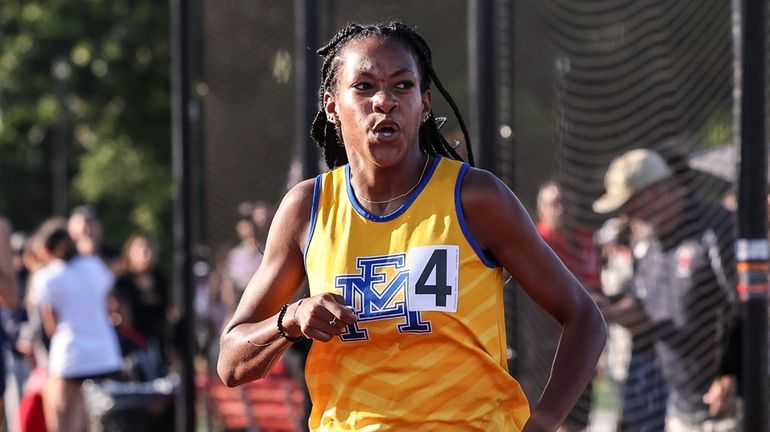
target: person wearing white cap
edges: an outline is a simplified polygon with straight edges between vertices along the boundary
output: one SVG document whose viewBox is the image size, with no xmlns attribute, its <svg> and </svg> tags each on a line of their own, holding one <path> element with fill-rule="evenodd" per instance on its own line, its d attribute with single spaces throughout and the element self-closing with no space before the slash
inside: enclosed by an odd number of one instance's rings
<svg viewBox="0 0 770 432">
<path fill-rule="evenodd" d="M 636 312 L 633 324 L 639 325 L 639 315 L 646 324 L 648 335 L 652 337 L 669 393 L 666 418 L 666 432 L 729 431 L 738 430 L 734 404 L 727 403 L 732 390 L 734 367 L 726 363 L 727 339 L 735 318 L 734 295 L 735 272 L 733 214 L 722 206 L 701 201 L 680 182 L 661 155 L 649 149 L 636 149 L 623 154 L 611 162 L 605 177 L 606 193 L 593 203 L 593 209 L 598 213 L 618 212 L 631 220 L 641 221 L 651 228 L 651 236 L 645 244 L 647 249 L 636 254 L 636 268 L 632 288 Z M 624 325 L 622 317 L 612 317 Z"/>
<path fill-rule="evenodd" d="M 594 210 L 599 213 L 608 213 L 617 209 L 628 202 L 634 195 L 644 190 L 649 186 L 661 181 L 672 177 L 672 171 L 662 157 L 655 152 L 647 149 L 635 149 L 626 153 L 612 161 L 605 177 L 606 193 L 593 203 Z"/>
</svg>

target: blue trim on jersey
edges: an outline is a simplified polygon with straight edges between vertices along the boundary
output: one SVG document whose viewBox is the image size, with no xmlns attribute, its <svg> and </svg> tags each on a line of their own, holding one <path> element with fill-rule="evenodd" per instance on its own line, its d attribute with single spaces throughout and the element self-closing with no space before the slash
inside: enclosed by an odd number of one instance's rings
<svg viewBox="0 0 770 432">
<path fill-rule="evenodd" d="M 461 190 L 463 178 L 469 167 L 468 163 L 463 163 L 458 174 L 454 192 L 455 200 L 455 205 L 458 218 L 461 229 L 467 240 L 474 250 L 479 258 L 487 267 L 494 268 L 498 267 L 499 263 L 495 260 L 491 260 L 485 256 L 483 250 L 472 235 L 467 225 L 462 208 L 461 197 Z"/>
<path fill-rule="evenodd" d="M 350 176 L 350 164 L 345 165 L 345 179 L 347 192 L 350 203 L 356 212 L 363 217 L 374 222 L 387 222 L 392 220 L 404 213 L 416 199 L 425 187 L 435 171 L 441 157 L 435 157 L 431 165 L 427 170 L 426 174 L 419 185 L 401 206 L 390 214 L 382 215 L 378 215 L 372 214 L 362 207 L 356 197 L 351 185 Z"/>
<path fill-rule="evenodd" d="M 320 204 L 320 199 L 322 179 L 322 173 L 315 178 L 314 187 L 310 220 L 310 225 L 308 231 L 304 249 L 303 254 L 305 258 L 310 245 L 310 243 L 314 230 L 318 213 L 318 209 Z"/>
</svg>

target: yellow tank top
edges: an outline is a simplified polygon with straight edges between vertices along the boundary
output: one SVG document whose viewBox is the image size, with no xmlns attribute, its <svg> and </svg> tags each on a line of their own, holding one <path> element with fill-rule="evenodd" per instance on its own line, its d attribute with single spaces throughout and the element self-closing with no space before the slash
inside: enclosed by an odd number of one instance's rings
<svg viewBox="0 0 770 432">
<path fill-rule="evenodd" d="M 420 185 L 397 211 L 383 216 L 370 214 L 359 204 L 351 187 L 348 165 L 318 176 L 315 185 L 311 223 L 305 249 L 305 261 L 311 295 L 329 292 L 342 295 L 359 320 L 329 342 L 314 342 L 306 365 L 306 378 L 313 404 L 309 427 L 315 431 L 520 431 L 530 414 L 526 397 L 507 369 L 502 270 L 498 264 L 484 255 L 466 227 L 460 202 L 460 184 L 469 165 L 434 156 Z"/>
</svg>

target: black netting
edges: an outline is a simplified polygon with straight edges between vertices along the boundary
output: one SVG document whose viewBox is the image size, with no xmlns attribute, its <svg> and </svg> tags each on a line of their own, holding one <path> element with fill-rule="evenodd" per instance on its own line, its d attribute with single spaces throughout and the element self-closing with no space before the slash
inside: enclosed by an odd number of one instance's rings
<svg viewBox="0 0 770 432">
<path fill-rule="evenodd" d="M 235 238 L 234 226 L 238 216 L 237 210 L 239 202 L 258 199 L 277 202 L 284 194 L 287 174 L 294 146 L 293 137 L 295 111 L 293 63 L 294 49 L 293 10 L 284 0 L 253 2 L 204 2 L 204 74 L 208 90 L 204 103 L 204 134 L 205 220 L 206 238 L 212 245 Z"/>
<path fill-rule="evenodd" d="M 733 104 L 731 14 L 729 2 L 640 1 L 581 2 L 556 0 L 519 8 L 521 25 L 516 35 L 525 38 L 515 60 L 523 96 L 518 99 L 517 135 L 530 137 L 537 143 L 516 141 L 517 192 L 534 207 L 534 192 L 547 177 L 561 184 L 565 227 L 576 232 L 596 230 L 608 216 L 595 213 L 590 206 L 605 191 L 603 181 L 609 162 L 631 148 L 648 148 L 659 152 L 674 169 L 678 180 L 708 200 L 719 200 L 730 189 L 731 179 L 713 175 L 714 165 L 700 162 L 702 170 L 688 169 L 690 159 L 717 148 L 731 152 Z M 650 334 L 644 331 L 632 339 L 627 330 L 612 324 L 611 353 L 604 360 L 600 380 L 596 382 L 592 398 L 582 398 L 572 415 L 579 418 L 581 412 L 602 410 L 614 420 L 623 403 L 622 387 L 607 385 L 628 378 L 627 387 L 640 392 L 626 400 L 626 419 L 635 420 L 641 406 L 656 398 L 658 407 L 665 407 L 666 397 L 659 373 L 652 373 L 643 365 L 633 365 L 637 375 L 627 376 L 631 350 L 650 350 Z M 535 309 L 529 300 L 519 296 L 516 334 L 520 355 L 518 369 L 527 394 L 539 394 L 547 376 L 558 330 L 552 320 Z M 720 319 L 711 304 L 726 301 L 717 291 L 702 288 L 694 322 Z M 721 355 L 720 346 L 703 341 L 712 333 L 704 329 L 685 328 L 676 336 L 697 339 L 703 356 Z M 692 377 L 703 393 L 715 375 L 710 363 L 691 364 Z M 620 286 L 604 272 L 604 289 L 615 296 L 632 288 Z M 532 105 L 536 114 L 553 113 L 546 122 L 530 123 Z M 563 257 L 566 263 L 580 262 L 580 247 Z M 541 49 L 529 41 L 546 38 L 552 42 L 548 49 Z M 706 222 L 720 225 L 717 216 L 705 216 Z M 541 76 L 537 77 L 528 64 L 531 60 Z M 713 280 L 699 282 L 700 286 L 715 286 Z M 725 239 L 718 246 L 728 248 L 733 247 Z M 680 232 L 675 237 L 684 238 L 689 232 Z M 547 125 L 543 130 L 528 129 Z M 640 371 L 648 374 L 639 380 Z"/>
<path fill-rule="evenodd" d="M 244 200 L 260 199 L 277 203 L 285 191 L 294 142 L 294 121 L 296 109 L 294 97 L 294 16 L 293 3 L 273 0 L 256 2 L 204 2 L 204 74 L 208 90 L 204 104 L 205 239 L 211 243 L 234 238 L 233 226 L 237 218 L 236 207 Z M 401 20 L 416 27 L 429 42 L 434 53 L 434 64 L 440 78 L 464 114 L 468 111 L 468 90 L 465 71 L 467 67 L 465 0 L 444 1 L 438 12 L 426 1 L 400 1 L 384 2 L 362 1 L 325 1 L 319 3 L 321 30 L 320 40 L 325 41 L 349 21 L 374 22 L 392 19 Z M 449 117 L 443 129 L 447 133 L 457 134 L 459 127 L 448 105 L 436 92 L 433 99 L 435 115 Z"/>
<path fill-rule="evenodd" d="M 716 1 L 609 0 L 598 2 L 571 0 L 523 1 L 499 0 L 497 10 L 497 37 L 499 108 L 498 175 L 510 185 L 536 219 L 536 196 L 540 185 L 551 178 L 561 184 L 566 227 L 590 233 L 600 228 L 608 216 L 595 213 L 590 206 L 604 191 L 603 179 L 610 161 L 630 149 L 646 148 L 658 151 L 674 169 L 680 182 L 708 201 L 718 201 L 732 189 L 737 159 L 733 143 L 733 49 L 730 2 Z M 204 100 L 205 241 L 214 248 L 233 240 L 238 202 L 260 199 L 277 203 L 284 193 L 295 144 L 294 49 L 294 3 L 283 0 L 204 2 L 205 82 L 209 88 Z M 416 27 L 432 48 L 435 70 L 468 121 L 469 117 L 467 6 L 466 0 L 426 1 L 323 0 L 318 2 L 321 43 L 350 21 L 373 22 L 396 19 Z M 512 369 L 531 400 L 536 401 L 547 379 L 558 335 L 555 322 L 539 309 L 510 282 L 507 301 Z M 581 405 L 577 410 L 605 412 L 604 424 L 614 425 L 621 398 L 602 381 L 597 383 L 593 405 Z M 434 114 L 450 118 L 442 132 L 454 135 L 459 127 L 447 103 L 434 91 Z M 629 345 L 613 346 L 612 363 L 603 365 L 602 377 L 627 366 Z"/>
</svg>

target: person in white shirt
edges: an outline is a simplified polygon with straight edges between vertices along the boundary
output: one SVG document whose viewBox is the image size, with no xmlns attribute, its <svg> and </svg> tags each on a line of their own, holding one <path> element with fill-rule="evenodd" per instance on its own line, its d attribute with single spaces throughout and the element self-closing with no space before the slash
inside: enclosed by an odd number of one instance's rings
<svg viewBox="0 0 770 432">
<path fill-rule="evenodd" d="M 44 401 L 46 408 L 46 423 L 50 431 L 86 431 L 88 427 L 88 418 L 81 390 L 81 383 L 86 379 L 96 379 L 115 375 L 119 372 L 122 362 L 117 337 L 107 314 L 107 297 L 114 280 L 113 276 L 101 259 L 93 256 L 79 256 L 73 241 L 65 229 L 56 229 L 42 236 L 46 253 L 50 254 L 54 262 L 64 263 L 64 269 L 48 279 L 37 294 L 45 331 L 51 338 L 48 363 L 49 382 Z"/>
</svg>

